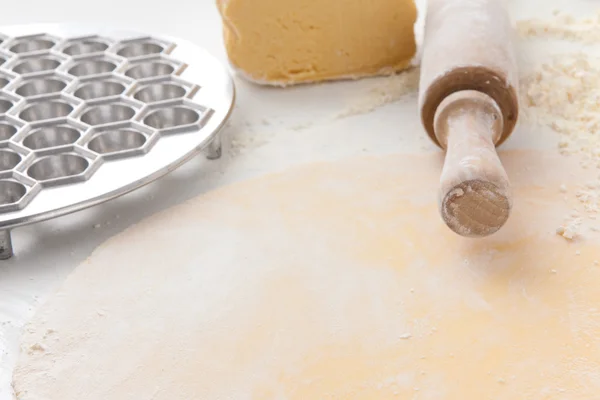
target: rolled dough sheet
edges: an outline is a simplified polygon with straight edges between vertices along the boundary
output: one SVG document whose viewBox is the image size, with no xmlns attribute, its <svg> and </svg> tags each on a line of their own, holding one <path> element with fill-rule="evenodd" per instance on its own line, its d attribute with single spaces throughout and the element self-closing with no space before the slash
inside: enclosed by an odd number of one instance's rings
<svg viewBox="0 0 600 400">
<path fill-rule="evenodd" d="M 105 243 L 69 277 L 62 288 L 39 311 L 26 330 L 13 382 L 19 400 L 224 399 L 581 399 L 595 398 L 600 388 L 600 270 L 594 262 L 600 255 L 597 240 L 591 235 L 569 242 L 554 232 L 572 206 L 558 188 L 566 181 L 570 187 L 586 180 L 575 159 L 534 152 L 511 152 L 502 155 L 515 189 L 515 208 L 511 220 L 499 234 L 483 240 L 466 240 L 451 233 L 438 218 L 435 191 L 440 169 L 440 154 L 417 156 L 382 156 L 311 165 L 223 188 L 151 217 Z"/>
</svg>

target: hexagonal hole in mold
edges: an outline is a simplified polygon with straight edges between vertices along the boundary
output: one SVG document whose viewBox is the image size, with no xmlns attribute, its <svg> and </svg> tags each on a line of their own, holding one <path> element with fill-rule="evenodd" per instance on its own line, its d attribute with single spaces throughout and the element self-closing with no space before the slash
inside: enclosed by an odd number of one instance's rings
<svg viewBox="0 0 600 400">
<path fill-rule="evenodd" d="M 43 56 L 39 57 L 33 57 L 25 59 L 19 62 L 13 66 L 11 70 L 16 73 L 21 74 L 37 73 L 41 72 L 50 71 L 54 70 L 60 66 L 61 63 L 62 62 L 50 56 Z"/>
<path fill-rule="evenodd" d="M 65 117 L 73 111 L 74 106 L 62 100 L 46 100 L 42 101 L 34 102 L 28 105 L 19 113 L 19 117 L 25 121 L 30 122 Z"/>
<path fill-rule="evenodd" d="M 74 76 L 79 77 L 94 75 L 112 72 L 117 68 L 117 64 L 115 62 L 103 59 L 95 59 L 91 60 L 83 60 L 76 62 L 73 66 L 69 68 L 68 73 Z"/>
<path fill-rule="evenodd" d="M 21 162 L 22 158 L 20 154 L 8 149 L 0 149 L 0 171 L 4 171 L 11 170 L 17 166 Z"/>
<path fill-rule="evenodd" d="M 82 83 L 75 91 L 73 95 L 84 100 L 88 100 L 112 96 L 117 96 L 121 94 L 125 91 L 126 87 L 123 83 L 109 80 L 104 80 L 100 81 L 93 81 Z"/>
<path fill-rule="evenodd" d="M 135 64 L 131 66 L 125 71 L 125 75 L 136 80 L 154 77 L 157 77 L 171 75 L 175 71 L 175 67 L 170 63 L 163 60 L 155 60 L 151 61 L 147 61 Z"/>
<path fill-rule="evenodd" d="M 65 54 L 72 56 L 76 56 L 94 53 L 104 52 L 110 46 L 105 42 L 96 38 L 87 38 L 83 39 L 79 39 L 73 40 L 61 51 Z"/>
<path fill-rule="evenodd" d="M 201 116 L 200 113 L 190 108 L 183 106 L 174 106 L 176 107 L 160 108 L 152 111 L 146 116 L 143 119 L 144 124 L 156 129 L 163 129 L 193 124 L 199 121 Z"/>
<path fill-rule="evenodd" d="M 9 100 L 4 98 L 0 98 L 0 114 L 6 113 L 8 111 L 12 108 L 14 104 L 13 102 Z"/>
<path fill-rule="evenodd" d="M 83 122 L 89 125 L 101 125 L 109 123 L 124 121 L 130 119 L 135 115 L 136 111 L 134 108 L 128 105 L 119 103 L 110 103 L 106 104 L 102 104 L 89 107 L 81 114 L 80 119 Z"/>
<path fill-rule="evenodd" d="M 170 82 L 157 82 L 143 87 L 136 91 L 133 97 L 138 100 L 147 103 L 157 102 L 159 101 L 170 100 L 184 97 L 187 92 L 186 88 L 176 83 Z"/>
<path fill-rule="evenodd" d="M 56 154 L 42 157 L 32 163 L 27 170 L 27 175 L 32 178 L 38 181 L 46 181 L 54 179 L 75 176 L 81 174 L 89 167 L 90 163 L 87 159 L 79 155 L 70 153 L 65 153 L 61 154 Z"/>
<path fill-rule="evenodd" d="M 95 135 L 92 140 L 88 143 L 87 147 L 94 152 L 104 155 L 140 148 L 147 142 L 147 137 L 139 131 L 129 128 L 118 128 L 116 129 L 103 131 Z"/>
<path fill-rule="evenodd" d="M 46 78 L 41 78 L 25 80 L 19 85 L 15 91 L 16 94 L 25 97 L 29 97 L 62 92 L 61 91 L 68 85 L 64 80 L 53 77 L 48 77 Z"/>
<path fill-rule="evenodd" d="M 0 122 L 0 141 L 3 141 L 8 140 L 14 136 L 17 133 L 18 129 L 17 127 L 9 123 L 5 122 Z"/>
<path fill-rule="evenodd" d="M 151 40 L 145 39 L 141 40 L 135 40 L 124 43 L 117 52 L 117 55 L 127 58 L 132 58 L 162 53 L 165 47 Z"/>
<path fill-rule="evenodd" d="M 15 78 L 6 74 L 0 74 L 0 89 L 1 89 L 7 86 L 7 85 Z"/>
<path fill-rule="evenodd" d="M 38 51 L 48 50 L 53 47 L 56 43 L 55 41 L 49 38 L 43 37 L 31 37 L 25 38 L 17 39 L 15 44 L 12 45 L 9 50 L 14 53 L 20 54 Z"/>
<path fill-rule="evenodd" d="M 5 64 L 8 58 L 2 55 L 0 55 L 0 66 L 4 64 L 4 62 Z"/>
<path fill-rule="evenodd" d="M 65 124 L 58 125 L 52 125 L 39 127 L 32 130 L 25 138 L 22 143 L 26 147 L 33 150 L 37 150 L 68 145 L 77 141 L 81 135 L 80 130 Z"/>
<path fill-rule="evenodd" d="M 22 184 L 18 182 L 7 180 L 0 180 L 0 205 L 6 205 L 16 203 L 24 197 L 27 192 L 26 187 Z"/>
</svg>

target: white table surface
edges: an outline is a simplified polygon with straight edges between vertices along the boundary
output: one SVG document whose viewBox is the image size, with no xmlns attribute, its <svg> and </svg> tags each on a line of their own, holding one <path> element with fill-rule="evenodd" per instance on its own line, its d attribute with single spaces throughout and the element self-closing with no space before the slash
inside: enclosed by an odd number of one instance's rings
<svg viewBox="0 0 600 400">
<path fill-rule="evenodd" d="M 0 400 L 11 400 L 13 396 L 10 386 L 11 372 L 17 357 L 20 331 L 42 302 L 59 286 L 66 276 L 103 241 L 144 218 L 221 185 L 312 161 L 331 160 L 359 155 L 431 151 L 438 151 L 427 139 L 417 119 L 416 97 L 412 95 L 364 114 L 338 118 L 339 114 L 367 101 L 373 89 L 384 87 L 390 78 L 381 78 L 281 90 L 258 87 L 236 78 L 238 101 L 230 124 L 224 132 L 224 152 L 221 160 L 211 161 L 198 157 L 168 176 L 140 190 L 101 206 L 54 220 L 17 229 L 12 233 L 16 256 L 8 261 L 0 262 Z M 118 27 L 180 37 L 197 42 L 225 62 L 225 54 L 221 39 L 221 28 L 214 0 L 173 0 L 158 2 L 143 0 L 104 0 L 100 2 L 87 2 L 79 0 L 27 0 L 12 3 L 2 9 L 2 25 L 52 22 L 84 22 L 109 24 Z M 556 8 L 577 14 L 593 11 L 599 6 L 598 2 L 589 0 L 511 0 L 514 18 L 547 17 Z M 554 147 L 554 138 L 550 133 L 528 132 L 525 126 L 506 143 L 505 148 Z M 522 44 L 519 51 L 523 57 L 532 58 L 541 57 L 554 47 Z M 155 255 L 168 259 L 169 251 Z M 230 146 L 230 139 L 236 140 L 236 145 Z"/>
</svg>

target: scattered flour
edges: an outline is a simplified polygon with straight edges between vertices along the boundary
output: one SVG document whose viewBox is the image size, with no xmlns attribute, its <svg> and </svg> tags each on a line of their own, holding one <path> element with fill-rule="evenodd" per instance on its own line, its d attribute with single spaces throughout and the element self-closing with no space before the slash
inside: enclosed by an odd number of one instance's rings
<svg viewBox="0 0 600 400">
<path fill-rule="evenodd" d="M 532 123 L 549 127 L 559 134 L 558 146 L 561 153 L 567 155 L 577 154 L 583 157 L 582 168 L 600 168 L 600 58 L 582 50 L 581 52 L 563 54 L 550 58 L 548 62 L 539 65 L 531 75 L 524 77 L 521 83 L 521 94 L 523 102 L 522 118 Z M 600 13 L 588 18 L 580 20 L 556 11 L 553 18 L 547 21 L 536 19 L 517 22 L 517 29 L 522 39 L 537 38 L 563 40 L 582 45 L 597 43 L 600 39 Z M 600 207 L 600 176 L 595 180 L 575 189 L 570 193 L 575 196 L 584 212 L 587 221 L 596 220 Z M 575 239 L 582 234 L 583 218 L 575 213 L 565 217 L 565 223 L 556 230 L 557 234 L 570 241 Z M 558 189 L 563 193 L 567 193 L 568 189 L 564 184 Z M 591 226 L 589 231 L 597 231 L 595 227 Z"/>
<path fill-rule="evenodd" d="M 271 121 L 264 119 L 261 123 L 262 126 L 255 127 L 248 123 L 244 123 L 239 126 L 228 126 L 231 133 L 231 137 L 229 141 L 228 153 L 232 158 L 248 151 L 249 150 L 257 148 L 269 142 L 271 138 L 275 135 L 273 131 L 269 129 Z"/>
<path fill-rule="evenodd" d="M 32 344 L 29 349 L 31 354 L 32 351 L 33 352 L 45 352 L 46 350 L 45 346 L 39 343 Z"/>
<path fill-rule="evenodd" d="M 338 119 L 356 115 L 365 114 L 373 111 L 378 108 L 399 100 L 409 94 L 416 94 L 418 90 L 420 71 L 419 67 L 415 67 L 392 76 L 381 78 L 377 78 L 378 83 L 374 86 L 366 96 L 360 98 L 357 103 L 344 110 L 337 115 Z"/>
<path fill-rule="evenodd" d="M 578 237 L 579 233 L 583 220 L 580 218 L 570 217 L 570 219 L 563 225 L 556 229 L 556 233 L 566 239 L 570 241 L 574 240 Z"/>
<path fill-rule="evenodd" d="M 520 36 L 525 38 L 536 37 L 551 38 L 589 44 L 597 43 L 600 39 L 600 12 L 584 19 L 579 20 L 571 15 L 562 13 L 558 10 L 554 10 L 554 19 L 549 20 L 535 19 L 517 21 L 517 30 Z"/>
</svg>

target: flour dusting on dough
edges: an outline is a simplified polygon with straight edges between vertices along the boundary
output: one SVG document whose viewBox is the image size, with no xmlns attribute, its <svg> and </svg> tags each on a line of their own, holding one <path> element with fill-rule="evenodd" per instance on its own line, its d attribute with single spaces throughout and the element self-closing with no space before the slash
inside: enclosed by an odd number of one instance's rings
<svg viewBox="0 0 600 400">
<path fill-rule="evenodd" d="M 597 324 L 600 270 L 592 264 L 599 259 L 598 243 L 563 243 L 550 233 L 559 212 L 567 212 L 555 187 L 565 181 L 570 160 L 554 153 L 507 152 L 504 158 L 516 192 L 521 199 L 504 230 L 493 237 L 469 242 L 449 231 L 440 219 L 430 217 L 438 209 L 432 197 L 439 173 L 435 155 L 372 157 L 309 165 L 225 187 L 148 218 L 106 242 L 67 279 L 57 294 L 44 304 L 26 328 L 21 346 L 26 350 L 42 345 L 45 351 L 22 352 L 13 380 L 18 400 L 129 400 L 134 392 L 137 398 L 158 400 L 187 399 L 342 399 L 347 400 L 413 398 L 456 400 L 496 398 L 537 399 L 564 389 L 570 398 L 592 398 L 598 391 L 593 366 L 600 361 L 600 328 Z M 147 249 L 160 242 L 172 255 L 168 266 Z M 566 168 L 547 173 L 557 162 Z M 583 177 L 575 177 L 569 184 L 579 184 Z M 527 166 L 531 173 L 518 175 Z"/>
</svg>

